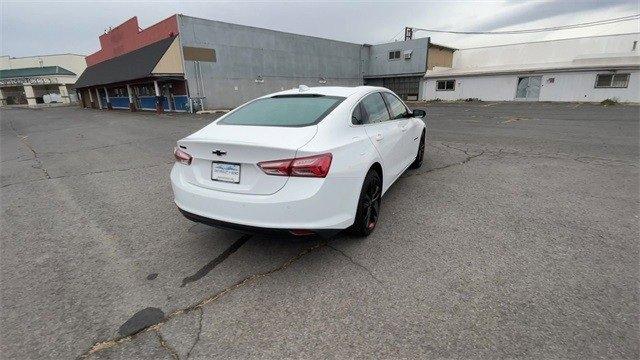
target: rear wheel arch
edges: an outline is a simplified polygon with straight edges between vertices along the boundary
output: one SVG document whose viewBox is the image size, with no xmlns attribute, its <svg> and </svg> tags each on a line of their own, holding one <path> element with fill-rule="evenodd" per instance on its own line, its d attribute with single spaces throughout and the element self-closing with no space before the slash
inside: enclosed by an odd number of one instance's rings
<svg viewBox="0 0 640 360">
<path fill-rule="evenodd" d="M 375 229 L 379 216 L 382 191 L 382 166 L 377 162 L 371 165 L 364 178 L 356 207 L 356 211 L 353 224 L 348 228 L 349 232 L 359 237 L 366 237 Z"/>
<path fill-rule="evenodd" d="M 372 170 L 377 172 L 380 178 L 382 183 L 384 184 L 383 170 L 381 164 L 378 162 L 376 162 L 372 164 L 367 172 L 367 173 Z M 366 177 L 366 174 L 365 175 Z"/>
<path fill-rule="evenodd" d="M 363 175 L 362 180 L 362 186 L 364 183 L 368 174 L 372 171 L 376 172 L 380 179 L 382 187 L 384 184 L 383 170 L 381 164 L 377 161 L 375 161 L 368 169 L 366 173 Z M 355 202 L 359 202 L 359 197 L 357 197 Z"/>
</svg>

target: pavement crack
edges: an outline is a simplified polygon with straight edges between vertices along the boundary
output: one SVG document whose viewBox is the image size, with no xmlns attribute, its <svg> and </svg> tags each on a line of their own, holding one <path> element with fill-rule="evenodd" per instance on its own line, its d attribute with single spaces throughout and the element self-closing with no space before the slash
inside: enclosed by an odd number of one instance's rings
<svg viewBox="0 0 640 360">
<path fill-rule="evenodd" d="M 472 157 L 476 157 L 484 153 L 484 150 L 483 150 L 479 153 L 471 154 L 469 153 L 469 149 L 463 149 L 450 145 L 449 145 L 446 143 L 442 142 L 441 145 L 450 149 L 456 150 L 462 152 L 466 155 Z M 465 162 L 469 160 L 468 158 Z"/>
<path fill-rule="evenodd" d="M 456 150 L 464 153 L 467 157 L 463 161 L 447 164 L 442 166 L 429 169 L 425 171 L 420 172 L 416 172 L 406 173 L 400 177 L 403 178 L 407 178 L 432 172 L 449 168 L 455 166 L 463 165 L 467 163 L 473 159 L 485 154 L 485 150 L 481 150 L 480 152 L 474 153 L 470 153 L 468 149 L 462 149 L 449 145 L 442 143 L 442 145 L 448 148 Z"/>
<path fill-rule="evenodd" d="M 36 162 L 34 167 L 40 169 L 43 173 L 46 179 L 50 180 L 53 179 L 60 179 L 70 177 L 76 177 L 113 172 L 120 172 L 133 170 L 151 168 L 171 164 L 174 162 L 169 162 L 140 167 L 134 167 L 121 169 L 101 170 L 93 171 L 85 173 L 56 176 L 51 176 L 45 167 L 40 157 L 41 154 L 37 152 L 33 146 L 27 141 L 28 136 L 22 134 L 16 130 L 11 120 L 8 120 L 9 128 L 15 133 L 17 138 L 31 151 L 33 157 L 29 160 Z M 88 149 L 91 150 L 105 148 L 114 146 L 130 144 L 135 142 L 128 142 L 130 143 L 125 143 L 110 145 Z M 3 184 L 0 188 L 21 184 L 25 184 L 24 180 L 23 182 Z M 47 155 L 54 154 L 66 154 L 64 153 L 42 153 Z M 26 182 L 33 182 L 45 179 L 39 179 L 37 180 L 31 180 Z M 160 137 L 150 139 L 160 139 Z M 19 161 L 28 161 L 26 159 Z M 10 159 L 13 161 L 17 159 Z"/>
<path fill-rule="evenodd" d="M 50 177 L 17 182 L 13 183 L 7 183 L 0 186 L 0 188 L 3 188 L 11 186 L 20 185 L 42 181 L 49 180 L 53 180 L 86 176 L 91 175 L 110 173 L 131 171 L 134 170 L 141 170 L 154 168 L 167 165 L 173 164 L 173 161 L 164 163 L 145 166 L 128 168 L 121 169 L 101 170 L 94 171 L 85 173 L 64 175 Z"/>
<path fill-rule="evenodd" d="M 77 174 L 73 174 L 57 176 L 52 177 L 49 179 L 59 179 L 76 177 L 80 177 L 90 175 L 109 173 L 116 172 L 124 172 L 128 171 L 137 170 L 148 169 L 166 165 L 173 164 L 173 161 L 169 162 L 144 166 L 133 167 L 120 169 L 100 170 Z"/>
<path fill-rule="evenodd" d="M 188 359 L 190 357 L 191 353 L 200 340 L 200 338 L 202 331 L 202 324 L 203 320 L 204 312 L 202 308 L 198 308 L 199 312 L 198 331 L 194 342 L 188 351 L 186 355 L 185 359 Z"/>
<path fill-rule="evenodd" d="M 621 166 L 638 167 L 637 163 L 631 163 L 621 159 L 609 158 L 594 156 L 585 156 L 587 155 L 579 156 L 559 152 L 550 154 L 531 150 L 517 151 L 519 150 L 508 150 L 504 148 L 500 148 L 495 151 L 490 151 L 489 153 L 492 159 L 497 159 L 505 156 L 509 156 L 523 158 L 542 158 L 556 160 L 569 160 L 589 165 L 598 166 Z"/>
<path fill-rule="evenodd" d="M 47 179 L 52 179 L 39 157 L 38 153 L 35 149 L 27 140 L 27 136 L 20 133 L 16 130 L 11 120 L 8 121 L 9 125 L 12 130 L 16 135 L 21 142 L 31 151 L 33 156 L 33 160 L 35 163 L 37 168 L 41 169 L 43 171 L 44 175 Z"/>
<path fill-rule="evenodd" d="M 160 346 L 168 352 L 169 352 L 172 357 L 177 360 L 179 360 L 180 359 L 178 354 L 175 349 L 169 345 L 167 341 L 163 338 L 159 330 L 155 328 L 155 332 L 159 342 Z"/>
<path fill-rule="evenodd" d="M 159 136 L 147 138 L 143 138 L 119 143 L 109 144 L 92 147 L 80 148 L 69 151 L 53 152 L 44 152 L 40 155 L 62 155 L 71 154 L 75 153 L 79 151 L 92 151 L 97 150 L 108 149 L 114 147 L 125 146 L 130 145 L 134 145 L 151 141 L 168 139 L 167 140 L 173 139 L 175 135 L 181 135 L 184 133 L 181 131 L 177 132 L 171 132 L 164 136 Z"/>
<path fill-rule="evenodd" d="M 249 235 L 243 235 L 232 244 L 223 252 L 200 269 L 194 274 L 190 276 L 184 278 L 180 287 L 184 287 L 189 283 L 194 282 L 199 280 L 208 274 L 208 273 L 234 253 L 253 236 Z"/>
<path fill-rule="evenodd" d="M 238 289 L 250 283 L 269 276 L 275 273 L 286 269 L 305 256 L 327 245 L 326 242 L 319 242 L 314 245 L 307 248 L 288 260 L 273 268 L 264 272 L 258 273 L 248 276 L 243 279 L 200 301 L 185 308 L 179 309 L 174 311 L 157 323 L 139 331 L 157 331 L 166 323 L 173 318 L 197 309 L 202 310 L 205 305 L 216 301 L 225 295 Z M 135 335 L 128 335 L 130 336 L 121 337 L 104 341 L 100 341 L 95 343 L 86 351 L 77 358 L 79 359 L 85 359 L 94 354 L 116 346 L 123 342 L 132 340 Z"/>
<path fill-rule="evenodd" d="M 179 310 L 169 315 L 172 316 L 188 311 L 200 308 L 209 303 L 216 301 L 227 293 L 235 290 L 253 281 L 269 276 L 274 273 L 284 270 L 303 257 L 312 252 L 326 245 L 324 242 L 320 242 L 304 250 L 292 258 L 286 261 L 277 267 L 262 273 L 253 274 L 213 295 L 211 297 L 203 299 L 202 301 L 183 310 Z"/>
<path fill-rule="evenodd" d="M 337 252 L 347 259 L 350 262 L 363 270 L 372 278 L 378 283 L 382 285 L 384 285 L 384 284 L 380 279 L 376 277 L 370 269 L 354 259 L 343 251 L 331 245 L 327 244 L 327 246 L 336 252 Z"/>
</svg>

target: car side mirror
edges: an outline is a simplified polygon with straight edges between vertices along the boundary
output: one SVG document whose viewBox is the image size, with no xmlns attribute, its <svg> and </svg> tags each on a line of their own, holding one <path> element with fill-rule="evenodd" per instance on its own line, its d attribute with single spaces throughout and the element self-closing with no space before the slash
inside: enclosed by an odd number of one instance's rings
<svg viewBox="0 0 640 360">
<path fill-rule="evenodd" d="M 424 118 L 426 115 L 426 111 L 421 109 L 414 109 L 412 113 L 413 117 Z"/>
</svg>

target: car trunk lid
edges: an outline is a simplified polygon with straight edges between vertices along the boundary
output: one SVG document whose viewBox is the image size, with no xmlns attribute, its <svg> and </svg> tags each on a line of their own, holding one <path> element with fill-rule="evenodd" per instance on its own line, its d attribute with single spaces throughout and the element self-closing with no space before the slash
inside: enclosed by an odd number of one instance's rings
<svg viewBox="0 0 640 360">
<path fill-rule="evenodd" d="M 227 192 L 245 194 L 267 195 L 275 193 L 286 184 L 288 177 L 267 175 L 258 167 L 257 163 L 264 161 L 294 158 L 298 149 L 310 141 L 315 135 L 317 131 L 317 125 L 301 127 L 275 127 L 259 126 L 219 125 L 214 123 L 178 142 L 180 147 L 193 157 L 191 165 L 185 167 L 183 174 L 188 182 L 194 185 L 205 188 Z"/>
</svg>

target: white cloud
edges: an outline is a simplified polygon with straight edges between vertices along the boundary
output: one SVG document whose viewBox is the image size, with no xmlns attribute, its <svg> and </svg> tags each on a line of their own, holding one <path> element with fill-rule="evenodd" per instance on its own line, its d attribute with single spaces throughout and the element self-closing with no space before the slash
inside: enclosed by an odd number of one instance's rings
<svg viewBox="0 0 640 360">
<path fill-rule="evenodd" d="M 579 2 L 567 1 L 554 1 L 546 3 L 525 3 L 509 1 L 489 1 L 347 2 L 220 2 L 206 1 L 174 2 L 52 2 L 12 2 L 2 1 L 0 7 L 1 27 L 0 53 L 13 56 L 71 52 L 88 54 L 99 49 L 98 37 L 108 27 L 117 25 L 129 18 L 137 15 L 143 28 L 176 13 L 180 13 L 205 18 L 359 43 L 379 43 L 387 41 L 405 26 L 462 30 L 477 28 L 489 29 L 493 27 L 526 28 L 581 22 L 627 15 L 639 12 L 637 1 L 625 0 L 606 2 L 588 0 Z M 419 37 L 431 35 L 434 42 L 464 47 L 545 39 L 640 31 L 637 21 L 591 28 L 521 36 L 461 36 L 418 33 Z"/>
</svg>

